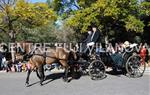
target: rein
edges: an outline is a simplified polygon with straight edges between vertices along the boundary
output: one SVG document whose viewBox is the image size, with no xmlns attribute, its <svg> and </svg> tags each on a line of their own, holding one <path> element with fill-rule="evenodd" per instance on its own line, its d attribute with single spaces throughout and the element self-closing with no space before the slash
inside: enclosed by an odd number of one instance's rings
<svg viewBox="0 0 150 95">
<path fill-rule="evenodd" d="M 45 52 L 43 56 L 43 54 L 34 54 L 32 55 L 36 55 L 44 57 L 45 62 L 46 61 L 46 57 L 53 58 L 59 60 L 68 60 L 66 59 L 62 59 L 50 56 L 47 56 Z"/>
</svg>

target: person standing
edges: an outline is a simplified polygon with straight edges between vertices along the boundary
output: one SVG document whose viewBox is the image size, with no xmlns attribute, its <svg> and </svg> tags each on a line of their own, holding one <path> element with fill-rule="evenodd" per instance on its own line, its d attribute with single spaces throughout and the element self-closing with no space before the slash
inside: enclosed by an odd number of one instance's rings
<svg viewBox="0 0 150 95">
<path fill-rule="evenodd" d="M 1 51 L 0 52 L 0 70 L 4 69 L 3 68 L 3 62 L 2 61 L 4 57 Z"/>
<path fill-rule="evenodd" d="M 146 51 L 145 45 L 143 45 L 140 51 L 140 55 L 142 59 L 142 65 L 145 64 L 146 55 L 147 49 Z"/>
</svg>

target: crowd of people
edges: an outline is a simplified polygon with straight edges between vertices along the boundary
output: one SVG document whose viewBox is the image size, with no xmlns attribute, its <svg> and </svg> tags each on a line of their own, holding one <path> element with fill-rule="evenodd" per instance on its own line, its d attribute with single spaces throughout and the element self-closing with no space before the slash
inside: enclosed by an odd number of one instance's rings
<svg viewBox="0 0 150 95">
<path fill-rule="evenodd" d="M 28 68 L 30 68 L 27 63 L 20 63 L 22 62 L 14 63 L 9 63 L 9 62 L 4 59 L 6 58 L 3 58 L 0 66 L 0 71 L 7 72 L 26 72 Z"/>
</svg>

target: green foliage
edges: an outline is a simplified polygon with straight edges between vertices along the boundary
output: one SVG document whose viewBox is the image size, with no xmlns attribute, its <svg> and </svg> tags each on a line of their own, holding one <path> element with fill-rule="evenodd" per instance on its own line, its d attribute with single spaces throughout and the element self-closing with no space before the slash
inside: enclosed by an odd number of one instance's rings
<svg viewBox="0 0 150 95">
<path fill-rule="evenodd" d="M 125 28 L 127 32 L 129 30 L 131 31 L 142 32 L 143 30 L 144 25 L 142 21 L 140 19 L 138 13 L 139 15 L 139 6 L 137 2 L 137 0 L 130 0 L 130 2 L 127 0 L 97 0 L 96 2 L 91 4 L 91 6 L 89 6 L 86 8 L 80 10 L 76 12 L 76 14 L 69 18 L 67 23 L 72 27 L 73 27 L 76 29 L 80 29 L 82 33 L 83 32 L 86 32 L 88 26 L 89 26 L 93 23 L 95 23 L 99 28 L 100 29 L 104 32 L 113 30 L 116 31 L 118 30 L 114 30 L 119 27 L 120 28 Z M 130 21 L 132 16 L 133 19 L 134 17 L 134 20 Z M 131 18 L 130 16 L 131 14 Z M 107 30 L 106 28 L 107 26 Z M 127 25 L 128 24 L 130 25 Z"/>
<path fill-rule="evenodd" d="M 12 30 L 14 35 L 15 34 L 18 35 L 18 36 L 22 34 L 22 30 L 23 31 L 27 31 L 26 28 L 31 29 L 32 27 L 35 33 L 35 31 L 36 27 L 41 28 L 43 28 L 44 27 L 50 23 L 54 23 L 54 22 L 57 18 L 57 16 L 55 15 L 53 10 L 49 8 L 47 4 L 45 3 L 30 3 L 24 0 L 14 0 L 14 3 L 11 3 L 11 1 L 10 2 L 0 3 L 0 4 L 3 8 L 0 11 L 0 29 L 1 31 L 6 33 L 10 39 L 9 34 Z M 25 28 L 23 28 L 24 26 Z M 21 34 L 19 34 L 20 32 Z M 21 40 L 21 37 L 20 38 Z"/>
<path fill-rule="evenodd" d="M 91 4 L 95 3 L 97 0 L 78 0 L 78 4 L 82 10 L 82 8 L 85 8 L 91 6 Z"/>
<path fill-rule="evenodd" d="M 31 28 L 26 28 L 24 25 L 20 31 L 22 31 L 16 35 L 16 40 L 19 41 L 24 41 L 25 40 L 35 42 L 55 42 L 56 40 L 56 36 L 53 32 L 54 30 L 54 26 L 52 24 L 46 25 L 41 27 Z"/>
<path fill-rule="evenodd" d="M 21 32 L 17 34 L 16 37 L 16 41 L 23 41 L 25 40 L 35 42 L 46 43 L 44 42 L 48 43 L 63 42 L 75 42 L 77 41 L 76 36 L 75 30 L 74 32 L 71 28 L 65 26 L 60 29 L 57 29 L 54 24 L 50 23 L 49 24 L 44 26 L 33 28 L 28 28 L 24 26 L 23 25 L 20 31 Z"/>
<path fill-rule="evenodd" d="M 77 33 L 71 28 L 65 25 L 60 29 L 55 31 L 55 35 L 56 34 L 58 35 L 56 37 L 58 42 L 64 42 L 69 43 L 67 42 L 72 43 L 70 42 L 75 43 L 79 41 L 78 37 L 79 37 L 78 33 Z"/>
<path fill-rule="evenodd" d="M 5 42 L 5 43 L 10 42 L 9 36 L 5 33 L 4 32 L 0 32 L 0 43 Z"/>
<path fill-rule="evenodd" d="M 96 24 L 101 31 L 102 32 L 107 36 L 112 37 L 116 37 L 119 35 L 123 35 L 123 33 L 127 33 L 128 34 L 136 32 L 141 33 L 146 30 L 143 30 L 146 25 L 147 29 L 146 31 L 149 31 L 148 28 L 150 25 L 150 21 L 146 20 L 150 17 L 150 2 L 147 1 L 149 0 L 145 0 L 141 3 L 137 2 L 140 0 L 78 0 L 78 4 L 80 8 L 79 10 L 75 11 L 70 11 L 59 15 L 60 10 L 62 11 L 69 5 L 62 5 L 62 0 L 52 0 L 54 1 L 47 0 L 47 3 L 30 3 L 25 0 L 9 0 L 13 2 L 12 3 L 10 2 L 0 3 L 0 41 L 10 41 L 10 38 L 9 33 L 13 30 L 16 34 L 16 41 L 25 40 L 27 40 L 37 42 L 75 42 L 79 40 L 80 35 L 76 32 L 74 31 L 86 32 L 88 27 L 92 24 Z M 61 29 L 58 29 L 53 23 L 57 20 L 58 16 L 62 21 L 63 19 Z M 74 1 L 75 0 L 71 0 L 72 5 Z M 2 0 L 3 2 L 8 0 Z"/>
<path fill-rule="evenodd" d="M 150 16 L 150 2 L 143 1 L 145 2 L 142 2 L 140 6 L 141 10 L 141 14 L 143 15 Z"/>
<path fill-rule="evenodd" d="M 19 17 L 20 22 L 27 26 L 28 27 L 32 27 L 30 28 L 35 27 L 45 25 L 49 23 L 50 21 L 54 21 L 56 19 L 56 15 L 54 15 L 54 11 L 53 13 L 52 9 L 50 9 L 46 3 L 36 3 L 34 4 L 23 1 L 25 0 L 21 0 L 16 3 L 15 13 L 17 17 Z"/>
<path fill-rule="evenodd" d="M 48 5 L 55 11 L 58 13 L 63 7 L 62 2 L 61 4 L 61 0 L 53 0 L 52 2 L 49 0 L 47 0 Z"/>
<path fill-rule="evenodd" d="M 138 19 L 133 16 L 129 15 L 127 18 L 127 21 L 125 22 L 126 24 L 126 26 L 125 26 L 128 32 L 130 29 L 130 31 L 143 32 L 144 23 L 141 21 L 139 20 L 141 19 Z"/>
</svg>

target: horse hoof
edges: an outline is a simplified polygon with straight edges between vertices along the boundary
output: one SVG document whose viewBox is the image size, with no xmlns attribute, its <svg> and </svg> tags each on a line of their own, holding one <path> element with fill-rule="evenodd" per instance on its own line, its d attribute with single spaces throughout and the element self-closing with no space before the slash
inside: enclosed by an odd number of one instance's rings
<svg viewBox="0 0 150 95">
<path fill-rule="evenodd" d="M 43 86 L 42 82 L 41 84 L 40 82 L 40 86 Z"/>
<path fill-rule="evenodd" d="M 63 77 L 62 79 L 65 83 L 66 80 L 67 79 Z"/>
<path fill-rule="evenodd" d="M 48 79 L 47 78 L 45 75 L 44 80 L 44 81 Z"/>
<path fill-rule="evenodd" d="M 70 81 L 66 78 L 63 78 L 63 81 L 67 83 Z"/>
<path fill-rule="evenodd" d="M 29 87 L 29 83 L 25 83 L 26 87 Z"/>
<path fill-rule="evenodd" d="M 67 79 L 66 82 L 67 83 L 69 83 L 71 81 Z"/>
</svg>

